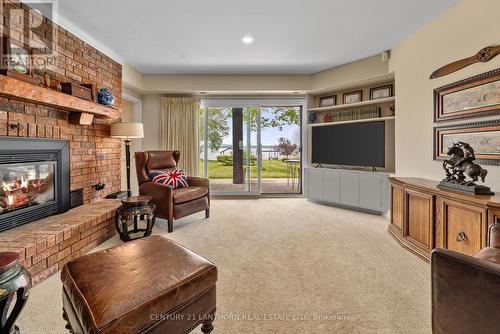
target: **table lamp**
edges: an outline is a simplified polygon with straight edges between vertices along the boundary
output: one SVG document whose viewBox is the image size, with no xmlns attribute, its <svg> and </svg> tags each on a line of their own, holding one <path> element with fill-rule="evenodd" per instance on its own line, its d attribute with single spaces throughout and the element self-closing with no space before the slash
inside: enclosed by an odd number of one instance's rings
<svg viewBox="0 0 500 334">
<path fill-rule="evenodd" d="M 130 139 L 144 138 L 143 123 L 125 122 L 119 122 L 111 124 L 111 137 L 116 138 L 124 139 L 125 144 L 126 160 L 126 167 L 127 189 L 127 196 L 130 197 L 131 196 L 130 175 Z"/>
</svg>

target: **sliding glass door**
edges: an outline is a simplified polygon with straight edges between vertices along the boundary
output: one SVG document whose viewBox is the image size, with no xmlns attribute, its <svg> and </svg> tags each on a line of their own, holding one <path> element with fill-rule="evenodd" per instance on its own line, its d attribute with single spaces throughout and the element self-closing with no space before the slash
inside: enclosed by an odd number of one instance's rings
<svg viewBox="0 0 500 334">
<path fill-rule="evenodd" d="M 212 194 L 241 195 L 245 194 L 258 195 L 263 193 L 288 194 L 301 192 L 301 105 L 294 106 L 266 105 L 267 100 L 205 100 L 200 110 L 201 168 L 204 176 L 210 179 Z"/>
<path fill-rule="evenodd" d="M 257 131 L 259 127 L 260 111 L 258 107 L 239 105 L 217 106 L 204 105 L 200 111 L 202 123 L 200 127 L 202 141 L 201 146 L 201 168 L 204 172 L 204 176 L 210 178 L 211 190 L 214 194 L 256 194 L 260 193 L 259 184 L 259 169 L 260 163 L 257 150 L 259 144 Z"/>
</svg>

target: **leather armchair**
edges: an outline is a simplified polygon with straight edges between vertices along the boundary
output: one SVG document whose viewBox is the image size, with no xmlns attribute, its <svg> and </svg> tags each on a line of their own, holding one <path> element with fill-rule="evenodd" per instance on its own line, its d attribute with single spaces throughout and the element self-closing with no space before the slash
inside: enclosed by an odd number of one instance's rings
<svg viewBox="0 0 500 334">
<path fill-rule="evenodd" d="M 157 206 L 156 216 L 168 220 L 168 233 L 173 232 L 173 223 L 174 219 L 178 219 L 204 210 L 208 219 L 210 210 L 210 204 L 209 179 L 194 177 L 188 177 L 188 182 L 190 186 L 186 188 L 173 189 L 165 185 L 149 181 L 148 174 L 150 170 L 158 170 L 167 171 L 175 169 L 180 158 L 180 151 L 146 151 L 144 152 L 135 152 L 136 171 L 137 173 L 140 195 L 149 195 L 153 197 L 153 203 Z"/>
<path fill-rule="evenodd" d="M 500 222 L 490 226 L 489 233 L 489 247 L 484 248 L 473 256 L 464 255 L 450 250 L 436 249 L 432 252 L 431 260 L 432 282 L 432 328 L 434 334 L 463 334 L 474 333 L 479 334 L 498 333 L 499 329 L 500 283 Z"/>
</svg>

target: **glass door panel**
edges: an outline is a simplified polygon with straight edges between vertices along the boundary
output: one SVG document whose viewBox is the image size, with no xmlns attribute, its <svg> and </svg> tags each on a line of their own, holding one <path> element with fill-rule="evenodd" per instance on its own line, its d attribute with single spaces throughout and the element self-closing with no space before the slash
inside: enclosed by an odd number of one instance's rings
<svg viewBox="0 0 500 334">
<path fill-rule="evenodd" d="M 262 163 L 261 192 L 271 194 L 300 194 L 302 181 L 301 176 L 301 106 L 286 107 L 282 106 L 267 106 L 261 108 L 261 130 L 262 152 Z"/>
<path fill-rule="evenodd" d="M 257 155 L 252 150 L 252 128 L 257 129 L 249 123 L 251 108 L 235 107 L 206 107 L 199 113 L 205 118 L 205 126 L 201 126 L 204 142 L 201 146 L 203 151 L 201 155 L 204 173 L 210 180 L 211 190 L 214 194 L 236 194 L 253 193 L 258 191 L 258 182 L 256 178 L 257 162 Z M 254 143 L 254 151 L 256 146 Z"/>
</svg>

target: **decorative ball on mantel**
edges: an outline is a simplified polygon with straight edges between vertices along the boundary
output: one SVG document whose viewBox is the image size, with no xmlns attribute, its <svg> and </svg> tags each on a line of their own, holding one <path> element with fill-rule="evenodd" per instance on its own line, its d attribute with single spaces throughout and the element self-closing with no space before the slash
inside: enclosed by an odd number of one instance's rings
<svg viewBox="0 0 500 334">
<path fill-rule="evenodd" d="M 114 104 L 115 98 L 111 92 L 106 88 L 101 88 L 97 94 L 97 99 L 98 103 L 108 106 L 113 106 Z"/>
</svg>

